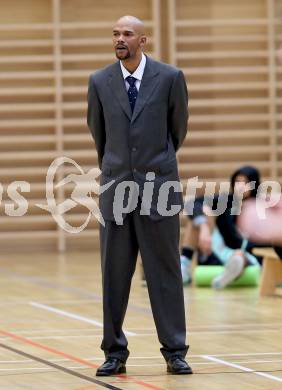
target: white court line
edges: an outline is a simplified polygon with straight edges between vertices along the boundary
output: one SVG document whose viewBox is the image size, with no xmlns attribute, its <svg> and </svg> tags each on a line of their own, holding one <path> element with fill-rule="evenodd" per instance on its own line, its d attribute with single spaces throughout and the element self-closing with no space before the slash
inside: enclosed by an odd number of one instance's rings
<svg viewBox="0 0 282 390">
<path fill-rule="evenodd" d="M 22 367 L 20 368 L 0 368 L 0 372 L 12 372 L 39 371 L 55 371 L 55 370 L 51 368 L 39 367 Z M 127 367 L 133 367 L 137 368 L 146 367 L 164 367 L 167 365 L 164 363 L 155 363 L 153 364 L 127 364 Z M 214 364 L 213 360 L 212 362 L 191 362 L 189 363 L 193 366 L 205 366 L 214 365 Z M 250 372 L 256 374 L 265 374 L 262 376 L 266 376 L 269 379 L 273 379 L 277 380 L 278 378 L 279 382 L 281 378 L 275 377 L 271 375 L 265 373 L 255 372 L 251 370 L 247 372 Z M 71 369 L 77 369 L 81 370 L 86 368 L 85 367 L 81 365 L 77 365 L 77 366 L 66 367 L 66 368 Z M 233 362 L 232 365 L 237 368 L 239 366 Z M 251 363 L 258 363 L 255 361 L 251 361 Z M 50 362 L 55 361 L 55 360 L 50 360 Z M 62 360 L 56 360 L 58 361 L 64 361 Z M 18 363 L 16 360 L 14 363 Z M 246 363 L 248 362 L 243 362 Z"/>
<path fill-rule="evenodd" d="M 102 331 L 99 329 L 94 329 L 93 327 L 91 328 L 85 328 L 81 329 L 75 328 L 77 329 L 72 328 L 58 329 L 46 329 L 28 330 L 20 330 L 14 329 L 16 330 L 10 330 L 14 332 L 14 333 L 26 335 L 33 334 L 41 334 L 45 333 L 48 334 L 52 333 L 57 334 L 63 333 L 64 334 L 73 332 L 76 333 L 88 333 L 90 332 L 94 334 Z"/>
<path fill-rule="evenodd" d="M 253 323 L 251 324 L 236 324 L 206 325 L 193 325 L 189 326 L 186 328 L 187 332 L 194 329 L 195 330 L 201 329 L 206 330 L 218 329 L 225 328 L 235 328 L 234 330 L 236 330 L 236 328 L 242 329 L 242 328 L 246 328 L 247 329 L 251 327 L 255 327 L 256 329 L 261 328 L 271 328 L 271 330 L 281 329 L 282 327 L 282 323 L 278 323 L 260 324 Z M 132 328 L 127 328 L 129 329 L 147 331 L 152 331 L 157 329 L 154 327 L 130 327 Z"/>
<path fill-rule="evenodd" d="M 247 356 L 251 356 L 276 355 L 282 355 L 282 352 L 259 352 L 257 353 L 246 353 L 228 354 L 212 354 L 213 357 L 234 357 Z M 190 355 L 192 358 L 192 356 L 196 357 L 200 357 L 203 355 Z"/>
<path fill-rule="evenodd" d="M 59 336 L 39 336 L 29 337 L 30 340 L 58 340 L 77 339 L 93 339 L 97 338 L 99 339 L 104 336 L 102 334 L 100 335 L 85 335 L 77 336 L 79 335 Z M 6 341 L 10 339 L 9 337 L 2 337 L 0 340 L 2 342 Z M 134 337 L 136 337 L 135 335 Z"/>
<path fill-rule="evenodd" d="M 216 334 L 214 335 L 221 334 L 231 334 L 250 333 L 262 333 L 260 332 L 266 333 L 277 332 L 281 332 L 282 328 L 281 326 L 280 328 L 274 329 L 246 329 L 226 330 L 214 330 L 208 331 L 204 330 L 196 331 L 188 331 L 188 335 L 201 335 Z"/>
<path fill-rule="evenodd" d="M 228 363 L 237 364 L 243 364 L 241 363 L 248 364 L 257 364 L 274 363 L 278 363 L 282 362 L 282 360 L 244 360 L 242 361 L 236 361 L 230 362 Z M 0 360 L 0 364 L 24 364 L 33 363 L 35 362 L 31 359 L 27 359 L 23 360 Z M 165 362 L 161 363 L 157 363 L 139 364 L 128 364 L 127 362 L 127 366 L 135 367 L 156 366 L 162 366 L 166 364 Z M 214 365 L 213 361 L 206 362 L 202 362 L 194 361 L 189 360 L 189 364 L 193 365 L 198 365 L 202 366 L 203 365 L 205 366 Z M 50 359 L 47 361 L 52 362 L 68 362 L 71 360 L 69 359 Z M 105 358 L 96 358 L 90 359 L 92 358 L 87 358 L 88 361 L 93 361 L 100 360 L 104 362 Z M 163 360 L 160 356 L 158 360 Z M 129 360 L 135 360 L 133 359 L 129 358 L 131 359 Z"/>
<path fill-rule="evenodd" d="M 92 324 L 97 326 L 103 328 L 103 324 L 101 322 L 82 316 L 69 312 L 46 305 L 36 302 L 31 301 L 29 303 L 31 306 L 45 310 L 70 318 L 80 321 Z M 137 336 L 137 334 L 132 332 L 129 332 L 125 331 L 124 333 L 128 336 Z"/>
<path fill-rule="evenodd" d="M 61 340 L 66 339 L 73 339 L 77 338 L 82 339 L 93 338 L 99 338 L 103 337 L 103 334 L 94 333 L 92 334 L 69 335 L 59 335 L 37 336 L 30 336 L 28 337 L 32 340 L 57 339 Z M 235 333 L 236 334 L 247 333 L 252 332 L 250 333 L 255 333 L 264 332 L 262 331 L 249 330 L 247 331 L 225 331 L 201 332 L 203 331 L 197 332 L 189 332 L 189 335 L 199 336 L 202 337 L 203 335 L 210 334 L 216 335 L 227 334 L 231 334 Z M 127 331 L 124 332 L 127 336 L 132 337 L 145 337 L 143 338 L 150 337 L 156 337 L 158 333 L 138 333 L 138 334 Z M 10 338 L 6 337 L 0 337 L 0 341 L 5 341 Z M 68 313 L 68 317 L 71 317 L 72 313 Z M 272 330 L 270 331 L 266 331 L 269 332 L 277 332 Z M 57 314 L 61 314 L 63 313 L 59 313 Z"/>
<path fill-rule="evenodd" d="M 280 332 L 281 330 L 282 329 L 272 330 L 255 330 L 247 329 L 249 330 L 245 330 L 223 331 L 195 331 L 189 332 L 189 335 L 198 335 L 196 336 L 208 335 L 212 334 L 213 335 L 237 334 L 252 333 L 258 333 L 265 332 L 263 333 Z M 158 332 L 146 333 L 138 333 L 138 334 L 130 332 L 126 331 L 128 332 L 124 332 L 129 336 L 142 337 L 156 337 L 157 333 Z M 74 336 L 70 335 L 58 336 L 53 336 L 55 337 L 67 338 L 72 337 L 100 337 L 103 335 L 98 334 L 92 335 L 84 335 Z M 46 338 L 48 338 L 48 337 L 47 335 Z M 51 338 L 53 337 L 49 336 Z"/>
<path fill-rule="evenodd" d="M 241 363 L 247 364 L 251 363 L 252 364 L 278 363 L 282 362 L 282 360 L 242 360 L 238 361 L 229 362 L 235 364 L 243 364 Z M 24 359 L 20 360 L 0 360 L 0 364 L 21 364 L 34 363 L 33 359 Z M 130 357 L 129 360 L 148 360 L 152 359 L 157 360 L 164 360 L 160 355 L 155 357 Z M 214 365 L 214 362 L 202 362 L 188 360 L 191 365 Z M 156 365 L 163 365 L 166 363 L 150 363 L 146 364 L 130 364 L 130 366 L 134 366 L 138 367 Z M 84 360 L 91 361 L 103 361 L 106 359 L 103 357 L 100 358 L 96 357 L 85 357 Z M 59 363 L 65 362 L 69 362 L 71 359 L 49 359 L 49 362 Z M 194 355 L 194 357 L 203 357 L 203 355 Z"/>
<path fill-rule="evenodd" d="M 91 303 L 96 302 L 98 301 L 94 299 L 96 298 L 92 298 L 87 299 L 76 299 L 72 300 L 68 299 L 64 300 L 56 299 L 51 299 L 45 300 L 46 303 L 51 304 L 74 304 Z"/>
<path fill-rule="evenodd" d="M 272 331 L 281 330 L 282 326 L 282 323 L 257 324 L 253 323 L 254 324 L 233 324 L 211 325 L 196 325 L 190 326 L 186 329 L 188 333 L 193 332 L 197 332 L 201 330 L 209 332 L 213 332 L 213 329 L 219 328 L 221 332 L 228 331 L 228 329 L 222 329 L 225 328 L 234 327 L 235 329 L 229 331 L 235 332 L 237 327 L 240 330 L 244 330 L 248 331 L 249 327 L 255 327 L 258 332 L 260 327 L 264 330 L 268 330 Z M 13 331 L 22 334 L 43 333 L 51 333 L 49 332 L 65 333 L 66 331 L 77 332 L 96 332 L 100 330 L 91 328 L 86 328 L 80 329 L 74 328 L 58 329 L 54 329 L 50 328 L 46 329 L 42 328 L 43 329 L 20 330 L 16 329 Z M 156 331 L 156 327 L 128 327 L 127 330 L 152 332 Z M 269 327 L 271 329 L 265 329 L 265 327 Z M 60 302 L 54 302 L 52 303 L 62 303 Z M 26 300 L 24 304 L 27 304 Z M 253 331 L 253 329 L 250 330 Z"/>
<path fill-rule="evenodd" d="M 198 335 L 196 336 L 209 335 L 232 334 L 257 333 L 262 333 L 281 332 L 282 328 L 278 329 L 255 329 L 227 330 L 215 331 L 217 330 L 211 331 L 192 331 L 188 332 L 188 335 Z M 137 335 L 141 336 L 156 336 L 156 332 L 152 333 L 141 333 Z"/>
<path fill-rule="evenodd" d="M 225 361 L 226 360 L 219 359 L 212 356 L 206 355 L 202 355 L 203 358 L 214 362 L 217 363 L 235 368 L 245 372 L 249 372 L 259 376 L 265 377 L 265 378 L 280 382 L 282 382 L 282 378 L 266 373 L 252 370 L 252 369 L 245 367 L 241 365 Z"/>
<path fill-rule="evenodd" d="M 255 333 L 260 333 L 262 332 L 267 333 L 276 332 L 280 332 L 280 330 L 239 330 L 235 331 L 200 331 L 198 332 L 194 331 L 189 333 L 190 336 L 198 336 L 202 337 L 204 335 L 211 335 L 209 334 L 216 335 L 234 334 Z M 95 334 L 91 335 L 70 335 L 58 336 L 60 335 L 49 336 L 29 337 L 35 339 L 44 338 L 48 339 L 49 338 L 72 338 L 79 337 L 83 338 L 96 337 L 101 337 L 103 334 Z M 127 331 L 124 333 L 128 336 L 141 337 L 156 337 L 158 332 L 150 333 L 138 333 L 138 334 Z M 56 310 L 49 310 L 61 314 L 67 317 L 74 318 L 73 316 L 77 316 L 74 314 L 59 310 L 55 309 Z M 89 322 L 93 320 L 83 317 L 81 318 L 85 318 L 84 322 Z M 4 336 L 2 339 L 6 339 Z M 64 314 L 68 313 L 68 315 Z M 96 325 L 96 323 L 92 322 Z M 100 326 L 102 325 L 97 325 Z"/>
<path fill-rule="evenodd" d="M 14 372 L 14 371 L 18 372 L 33 371 L 56 371 L 56 369 L 55 368 L 39 367 L 33 367 L 29 368 L 27 367 L 25 368 L 4 368 L 0 368 L 0 372 L 4 371 L 8 372 L 10 371 Z M 83 369 L 86 367 L 82 366 L 76 366 L 72 367 L 65 367 L 68 369 Z"/>
<path fill-rule="evenodd" d="M 282 362 L 282 360 L 245 360 L 243 361 L 237 361 L 231 362 L 229 363 L 236 364 L 243 364 L 241 363 L 248 364 L 257 364 L 274 363 L 278 363 Z M 127 364 L 128 367 L 137 367 L 156 366 L 162 366 L 166 364 L 167 363 L 150 363 L 146 364 Z M 214 367 L 214 363 L 213 361 L 207 362 L 194 362 L 190 360 L 189 359 L 189 364 L 193 366 L 197 365 L 202 366 L 206 366 L 213 365 Z M 254 371 L 252 370 L 251 370 L 252 372 Z"/>
</svg>

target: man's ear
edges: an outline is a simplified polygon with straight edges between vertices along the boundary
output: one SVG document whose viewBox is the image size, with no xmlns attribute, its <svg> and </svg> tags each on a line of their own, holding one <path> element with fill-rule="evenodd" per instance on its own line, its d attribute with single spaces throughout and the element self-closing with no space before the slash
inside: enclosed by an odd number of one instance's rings
<svg viewBox="0 0 282 390">
<path fill-rule="evenodd" d="M 147 37 L 145 36 L 141 36 L 140 40 L 140 44 L 143 46 L 145 46 L 145 45 L 147 41 Z"/>
</svg>

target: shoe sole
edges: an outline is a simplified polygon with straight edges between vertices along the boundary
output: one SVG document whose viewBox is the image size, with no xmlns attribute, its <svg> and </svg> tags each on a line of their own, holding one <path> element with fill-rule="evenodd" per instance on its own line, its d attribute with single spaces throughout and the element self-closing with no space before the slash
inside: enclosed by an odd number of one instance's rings
<svg viewBox="0 0 282 390">
<path fill-rule="evenodd" d="M 113 376 L 121 374 L 125 374 L 126 372 L 126 367 L 120 367 L 118 371 L 113 373 L 108 373 L 104 371 L 96 372 L 96 376 Z"/>
<path fill-rule="evenodd" d="M 184 370 L 180 370 L 176 372 L 173 372 L 171 369 L 167 368 L 167 373 L 171 375 L 192 375 L 193 373 L 193 372 L 190 368 L 190 370 L 188 369 Z"/>
</svg>

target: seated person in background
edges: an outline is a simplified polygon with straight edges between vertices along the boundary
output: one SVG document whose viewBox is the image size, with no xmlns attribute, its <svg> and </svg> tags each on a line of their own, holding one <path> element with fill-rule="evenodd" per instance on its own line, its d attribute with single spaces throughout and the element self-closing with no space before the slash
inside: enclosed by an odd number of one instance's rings
<svg viewBox="0 0 282 390">
<path fill-rule="evenodd" d="M 275 249 L 280 258 L 282 259 L 282 204 L 281 193 L 280 196 L 280 200 L 273 206 L 268 209 L 265 213 L 265 218 L 259 217 L 264 214 L 259 211 L 266 208 L 265 202 L 256 201 L 252 200 L 245 203 L 240 216 L 238 219 L 238 224 L 240 228 L 250 239 L 258 242 L 262 245 L 268 242 L 276 245 Z M 278 61 L 282 66 L 282 43 L 277 52 Z"/>
<path fill-rule="evenodd" d="M 195 249 L 198 253 L 197 264 L 206 265 L 224 265 L 225 269 L 223 273 L 213 281 L 213 287 L 218 288 L 223 288 L 240 276 L 246 266 L 258 264 L 262 260 L 252 254 L 252 249 L 259 245 L 255 242 L 251 242 L 241 235 L 237 227 L 236 205 L 240 207 L 240 198 L 243 204 L 247 199 L 256 198 L 258 188 L 260 184 L 260 178 L 259 173 L 256 168 L 249 166 L 245 166 L 235 171 L 231 178 L 231 193 L 216 195 L 211 202 L 211 198 L 200 197 L 195 200 L 193 213 L 189 216 L 184 236 L 181 259 L 181 265 L 183 282 L 188 283 L 192 281 L 191 268 L 191 262 Z M 225 210 L 220 215 L 213 217 L 207 216 L 214 207 L 224 200 L 224 196 L 227 200 Z M 255 182 L 253 190 L 250 182 Z M 212 203 L 209 207 L 207 203 Z"/>
<path fill-rule="evenodd" d="M 237 249 L 238 250 L 227 247 L 221 234 L 217 226 L 211 227 L 211 222 L 207 223 L 204 220 L 197 225 L 193 227 L 193 221 L 188 221 L 186 228 L 186 237 L 189 237 L 189 232 L 191 233 L 190 237 L 193 237 L 193 242 L 198 242 L 194 247 L 190 239 L 188 238 L 184 241 L 187 245 L 182 248 L 181 263 L 181 267 L 183 282 L 185 284 L 190 283 L 192 279 L 191 259 L 184 255 L 184 253 L 193 255 L 194 250 L 191 250 L 192 247 L 196 248 L 198 252 L 198 257 L 197 259 L 198 265 L 219 265 L 225 267 L 224 272 L 213 280 L 212 287 L 217 289 L 224 288 L 239 276 L 247 265 L 259 265 L 257 258 L 250 253 L 246 252 L 245 247 L 248 241 L 243 239 L 241 248 Z M 206 210 L 206 206 L 203 206 L 204 210 Z M 206 217 L 207 221 L 211 217 Z"/>
<path fill-rule="evenodd" d="M 257 199 L 255 200 L 249 200 L 243 205 L 242 212 L 238 219 L 238 226 L 250 239 L 263 245 L 267 246 L 267 243 L 271 243 L 272 245 L 276 245 L 275 250 L 278 255 L 282 260 L 282 204 L 281 193 L 280 195 L 280 200 L 273 206 L 268 209 L 265 213 L 265 218 L 259 217 L 264 214 L 260 212 L 260 211 L 266 208 L 265 202 L 261 202 Z M 282 65 L 282 43 L 277 51 L 278 62 Z"/>
</svg>

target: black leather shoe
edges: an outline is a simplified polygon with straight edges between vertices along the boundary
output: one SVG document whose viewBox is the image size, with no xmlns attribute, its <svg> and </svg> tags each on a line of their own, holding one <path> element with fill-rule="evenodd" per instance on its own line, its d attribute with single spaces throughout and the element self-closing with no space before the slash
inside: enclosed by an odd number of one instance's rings
<svg viewBox="0 0 282 390">
<path fill-rule="evenodd" d="M 193 374 L 193 372 L 191 368 L 184 359 L 185 358 L 179 357 L 175 357 L 170 359 L 167 361 L 167 372 L 171 374 L 178 375 L 182 375 Z"/>
<path fill-rule="evenodd" d="M 103 364 L 103 365 L 98 368 L 96 372 L 96 376 L 109 376 L 119 374 L 126 373 L 126 367 L 125 363 L 118 359 L 119 358 L 109 357 Z"/>
</svg>

